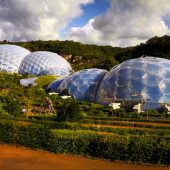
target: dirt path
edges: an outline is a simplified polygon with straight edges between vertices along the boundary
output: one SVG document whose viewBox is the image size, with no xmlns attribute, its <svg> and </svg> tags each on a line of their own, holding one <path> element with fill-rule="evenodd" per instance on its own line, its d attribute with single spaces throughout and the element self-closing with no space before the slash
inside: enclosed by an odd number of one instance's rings
<svg viewBox="0 0 170 170">
<path fill-rule="evenodd" d="M 111 128 L 115 129 L 113 128 L 120 129 L 143 129 L 141 130 L 145 129 L 141 127 L 125 126 L 121 126 L 117 125 L 118 126 L 114 125 L 110 125 L 98 124 L 81 124 L 81 126 L 90 127 L 103 128 Z"/>
<path fill-rule="evenodd" d="M 25 148 L 8 145 L 0 145 L 0 170 L 137 170 L 169 170 L 170 168 L 166 167 L 157 167 L 138 165 L 126 164 L 120 163 L 108 162 L 100 160 L 91 160 L 72 156 L 68 156 L 60 154 L 53 154 L 48 152 L 42 151 L 35 151 Z"/>
<path fill-rule="evenodd" d="M 108 123 L 106 124 L 113 123 L 119 123 L 126 124 L 124 125 L 130 124 L 135 125 L 133 124 L 142 125 L 159 126 L 163 126 L 170 127 L 170 124 L 162 123 L 148 122 L 143 122 L 129 121 L 104 121 Z M 97 122 L 100 122 L 102 120 L 97 120 Z"/>
</svg>

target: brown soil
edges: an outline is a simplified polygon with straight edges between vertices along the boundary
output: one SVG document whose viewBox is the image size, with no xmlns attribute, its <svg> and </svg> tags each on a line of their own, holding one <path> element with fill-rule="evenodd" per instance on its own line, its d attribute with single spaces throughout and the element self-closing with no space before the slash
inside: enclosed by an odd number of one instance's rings
<svg viewBox="0 0 170 170">
<path fill-rule="evenodd" d="M 11 145 L 0 145 L 0 170 L 137 170 L 169 170 L 170 168 L 166 167 L 156 167 L 152 166 L 140 165 L 129 164 L 119 163 L 109 162 L 101 160 L 91 160 L 89 159 L 72 156 L 68 156 L 61 154 L 54 154 L 44 151 L 34 151 L 27 148 L 13 146 Z"/>
</svg>

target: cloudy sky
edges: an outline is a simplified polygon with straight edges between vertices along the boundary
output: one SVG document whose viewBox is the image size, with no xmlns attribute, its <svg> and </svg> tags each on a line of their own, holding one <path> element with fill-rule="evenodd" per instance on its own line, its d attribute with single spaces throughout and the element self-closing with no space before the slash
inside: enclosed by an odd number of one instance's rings
<svg viewBox="0 0 170 170">
<path fill-rule="evenodd" d="M 0 0 L 0 40 L 19 41 L 42 40 L 57 40 L 55 39 L 63 40 L 67 39 L 70 40 L 79 41 L 83 43 L 92 43 L 101 45 L 124 46 L 129 46 L 139 44 L 154 36 L 170 35 L 170 0 Z"/>
</svg>

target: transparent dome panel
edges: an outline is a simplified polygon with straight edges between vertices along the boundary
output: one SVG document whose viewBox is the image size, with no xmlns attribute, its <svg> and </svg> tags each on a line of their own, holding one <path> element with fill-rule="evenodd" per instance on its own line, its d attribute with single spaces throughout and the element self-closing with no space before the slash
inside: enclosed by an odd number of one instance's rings
<svg viewBox="0 0 170 170">
<path fill-rule="evenodd" d="M 68 91 L 68 95 L 70 95 L 74 97 L 74 98 L 78 100 L 89 101 L 94 101 L 97 91 L 98 87 L 100 83 L 107 71 L 106 70 L 98 69 L 87 69 L 83 70 L 76 72 L 69 76 L 63 81 L 58 89 L 58 91 L 61 95 L 63 91 Z"/>
<path fill-rule="evenodd" d="M 4 44 L 0 45 L 0 71 L 4 72 L 17 73 L 18 73 L 19 68 L 22 61 L 30 52 L 26 49 L 19 46 L 13 45 Z"/>
<path fill-rule="evenodd" d="M 160 58 L 150 57 L 146 57 L 142 58 L 139 58 L 133 59 L 126 61 L 114 68 L 112 68 L 110 72 L 105 75 L 101 83 L 97 92 L 96 102 L 103 104 L 108 105 L 113 102 L 119 101 L 120 100 L 125 101 L 130 100 L 135 101 L 140 101 L 144 100 L 151 103 L 159 103 L 163 96 L 168 95 L 170 94 L 170 86 L 169 81 L 167 81 L 170 77 L 170 69 L 166 68 L 170 65 L 170 60 Z M 167 67 L 164 67 L 165 62 Z M 164 96 L 164 103 L 166 99 Z"/>
<path fill-rule="evenodd" d="M 55 75 L 64 77 L 65 76 L 69 75 L 72 69 L 69 63 L 62 57 L 55 53 L 43 51 L 37 51 L 39 52 L 34 52 L 26 56 L 24 60 L 22 62 L 19 70 L 20 74 L 38 75 Z"/>
</svg>

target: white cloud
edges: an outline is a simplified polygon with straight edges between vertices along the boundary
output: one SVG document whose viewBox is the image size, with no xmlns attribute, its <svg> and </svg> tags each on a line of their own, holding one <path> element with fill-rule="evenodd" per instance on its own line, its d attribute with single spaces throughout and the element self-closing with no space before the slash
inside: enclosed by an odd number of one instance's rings
<svg viewBox="0 0 170 170">
<path fill-rule="evenodd" d="M 161 36 L 165 34 L 169 34 L 170 31 L 166 25 L 163 18 L 170 16 L 170 0 L 120 0 L 110 0 L 110 8 L 103 14 L 95 17 L 88 22 L 85 26 L 81 27 L 75 27 L 71 29 L 68 35 L 68 38 L 73 40 L 80 41 L 85 43 L 108 44 L 114 46 L 124 46 L 135 45 L 145 41 L 149 38 L 156 36 Z"/>
<path fill-rule="evenodd" d="M 98 43 L 98 41 L 100 38 L 100 32 L 98 32 L 98 31 L 94 29 L 93 24 L 95 20 L 93 19 L 92 19 L 83 27 L 73 27 L 72 26 L 71 31 L 69 36 L 76 41 L 79 41 L 88 43 L 95 42 L 93 43 Z"/>
<path fill-rule="evenodd" d="M 0 41 L 5 39 L 15 41 L 33 40 L 40 39 L 44 40 L 55 39 L 60 38 L 59 34 L 60 30 L 64 28 L 69 22 L 78 16 L 82 15 L 83 12 L 80 5 L 85 4 L 91 3 L 95 0 L 0 0 Z"/>
</svg>

